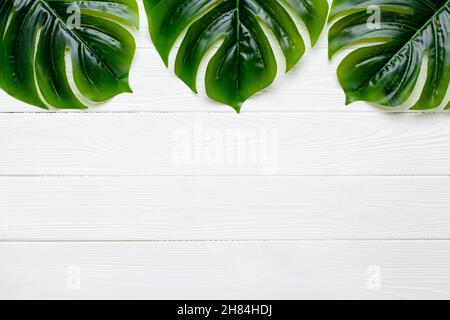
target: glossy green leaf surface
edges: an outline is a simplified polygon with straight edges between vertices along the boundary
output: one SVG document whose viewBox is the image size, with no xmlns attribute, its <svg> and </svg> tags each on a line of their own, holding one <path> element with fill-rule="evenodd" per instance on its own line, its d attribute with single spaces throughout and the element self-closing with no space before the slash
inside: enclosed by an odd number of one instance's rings
<svg viewBox="0 0 450 320">
<path fill-rule="evenodd" d="M 64 0 L 0 0 L 0 87 L 10 95 L 27 103 L 43 108 L 84 109 L 91 103 L 103 102 L 122 92 L 131 92 L 128 82 L 128 74 L 135 50 L 135 42 L 130 30 L 138 27 L 139 22 L 138 9 L 135 0 L 80 0 L 76 1 Z"/>
<path fill-rule="evenodd" d="M 418 100 L 412 109 L 421 110 L 436 108 L 443 103 L 449 86 L 450 76 L 450 0 L 333 0 L 330 19 L 336 21 L 332 26 L 329 33 L 329 54 L 330 58 L 339 50 L 348 46 L 365 43 L 367 45 L 350 53 L 341 63 L 338 69 L 339 82 L 345 91 L 348 103 L 356 101 L 366 101 L 387 107 L 398 106 L 406 102 L 413 92 L 420 74 L 422 63 L 426 62 L 427 69 L 425 84 Z M 377 8 L 379 13 L 378 25 L 373 23 Z"/>
<path fill-rule="evenodd" d="M 290 13 L 302 20 L 309 32 L 312 44 L 316 42 L 324 26 L 328 12 L 328 2 L 324 0 L 143 0 L 149 20 L 150 32 L 153 41 L 166 66 L 168 63 L 170 51 L 179 37 L 187 29 L 186 34 L 177 53 L 175 65 L 175 72 L 193 91 L 197 92 L 196 80 L 200 64 L 207 53 L 215 44 L 221 44 L 207 65 L 205 84 L 207 95 L 215 101 L 229 105 L 239 112 L 244 101 L 256 93 L 269 86 L 277 75 L 277 65 L 273 50 L 264 29 L 270 30 L 278 42 L 286 60 L 286 72 L 293 68 L 305 52 L 305 44 Z"/>
</svg>

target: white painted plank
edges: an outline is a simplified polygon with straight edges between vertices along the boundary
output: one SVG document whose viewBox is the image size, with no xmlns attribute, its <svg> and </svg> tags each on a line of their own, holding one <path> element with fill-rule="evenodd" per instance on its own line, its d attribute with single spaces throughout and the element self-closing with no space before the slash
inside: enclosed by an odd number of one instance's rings
<svg viewBox="0 0 450 320">
<path fill-rule="evenodd" d="M 215 103 L 206 98 L 203 82 L 199 84 L 200 97 L 191 92 L 189 88 L 170 71 L 164 65 L 150 39 L 147 22 L 142 4 L 140 2 L 141 24 L 140 31 L 135 33 L 137 45 L 136 57 L 130 73 L 130 83 L 134 93 L 121 95 L 103 105 L 94 107 L 87 112 L 142 111 L 156 111 L 160 112 L 177 111 L 222 112 L 235 113 L 230 107 Z M 342 93 L 337 84 L 335 73 L 335 66 L 328 62 L 327 53 L 327 38 L 325 32 L 316 47 L 308 51 L 298 68 L 283 79 L 277 82 L 262 94 L 249 101 L 245 106 L 245 111 L 279 111 L 290 110 L 302 112 L 306 111 L 347 110 L 343 104 L 345 100 Z M 0 90 L 0 112 L 41 112 L 44 111 L 16 100 Z M 373 108 L 361 103 L 352 109 L 373 111 Z M 170 63 L 172 69 L 175 55 L 171 55 Z M 200 74 L 204 73 L 206 68 L 203 64 Z M 317 92 L 316 99 L 309 93 Z M 279 52 L 275 50 L 276 55 L 280 61 Z M 279 74 L 283 74 L 283 69 L 281 65 Z M 60 112 L 74 112 L 73 110 L 59 111 Z M 279 103 L 281 98 L 284 103 Z"/>
<path fill-rule="evenodd" d="M 402 107 L 386 110 L 381 109 L 363 102 L 358 102 L 345 107 L 345 96 L 337 80 L 336 71 L 340 60 L 345 54 L 341 54 L 339 58 L 328 61 L 327 48 L 314 48 L 309 51 L 296 68 L 287 75 L 283 74 L 283 67 L 279 71 L 279 77 L 271 86 L 246 102 L 242 108 L 242 113 L 269 112 L 374 112 L 380 113 L 387 112 L 398 112 L 406 110 L 417 101 L 420 91 L 420 83 L 412 99 Z M 196 95 L 170 70 L 165 67 L 155 49 L 151 48 L 140 48 L 137 53 L 135 61 L 131 70 L 130 82 L 134 94 L 123 94 L 102 105 L 93 107 L 85 112 L 136 112 L 140 111 L 155 112 L 220 112 L 235 113 L 230 107 L 213 102 L 206 97 L 203 81 L 199 81 L 198 86 L 200 94 Z M 0 112 L 46 112 L 41 109 L 27 105 L 9 96 L 5 92 L 0 90 Z M 203 65 L 198 79 L 202 79 L 207 66 Z M 450 89 L 445 101 L 450 101 Z M 61 110 L 57 112 L 77 112 L 68 110 Z M 424 73 L 420 78 L 422 83 L 425 78 Z M 442 107 L 447 104 L 443 102 Z"/>
<path fill-rule="evenodd" d="M 300 112 L 311 111 L 379 111 L 378 109 L 359 103 L 346 108 L 344 95 L 338 84 L 335 73 L 336 65 L 328 62 L 326 49 L 315 49 L 310 51 L 299 66 L 292 72 L 278 80 L 269 88 L 262 93 L 251 99 L 244 105 L 243 112 L 279 111 L 296 111 Z M 215 103 L 206 98 L 203 82 L 199 83 L 200 96 L 195 95 L 190 89 L 169 70 L 165 67 L 155 49 L 139 49 L 130 76 L 130 83 L 134 93 L 121 95 L 103 105 L 91 108 L 88 112 L 137 111 L 154 111 L 165 112 L 169 111 L 234 112 L 230 107 Z M 16 100 L 0 90 L 0 112 L 41 112 L 44 110 L 26 104 Z"/>
<path fill-rule="evenodd" d="M 450 298 L 450 245 L 447 241 L 367 242 L 168 242 L 148 243 L 0 243 L 0 298 L 21 299 L 79 299 L 145 299 L 339 299 L 396 298 L 439 299 Z"/>
<path fill-rule="evenodd" d="M 329 63 L 327 51 L 327 27 L 315 48 L 309 49 L 297 67 L 287 75 L 284 75 L 265 91 L 249 100 L 244 106 L 243 112 L 322 112 L 326 111 L 341 112 L 384 112 L 377 108 L 361 102 L 346 106 L 343 92 L 338 83 L 336 75 L 337 66 L 344 53 Z M 140 4 L 141 25 L 140 32 L 136 32 L 137 46 L 136 58 L 131 70 L 130 82 L 135 94 L 128 94 L 122 95 L 103 105 L 92 108 L 88 112 L 106 112 L 149 111 L 168 112 L 172 111 L 185 112 L 234 112 L 230 107 L 214 103 L 206 98 L 203 83 L 199 83 L 200 97 L 192 93 L 188 87 L 164 66 L 150 39 L 147 23 L 142 3 Z M 42 110 L 22 103 L 10 97 L 0 89 L 0 112 L 41 112 Z M 280 63 L 282 60 L 282 54 L 275 48 L 275 53 Z M 284 74 L 283 67 L 281 62 L 279 74 Z M 199 76 L 200 80 L 205 69 L 204 64 Z M 414 101 L 410 101 L 405 107 L 413 105 Z M 175 56 L 171 55 L 171 66 Z M 450 101 L 450 90 L 446 101 Z M 417 93 L 421 90 L 416 90 L 415 96 L 417 101 Z M 402 108 L 389 111 L 402 111 Z"/>
<path fill-rule="evenodd" d="M 328 111 L 348 113 L 353 112 L 371 112 L 382 113 L 386 112 L 381 109 L 362 102 L 356 103 L 345 107 L 345 99 L 343 91 L 337 82 L 336 71 L 339 60 L 328 61 L 326 48 L 316 49 L 310 51 L 296 68 L 287 75 L 281 75 L 274 84 L 245 103 L 242 110 L 243 113 L 267 112 L 324 112 Z M 218 104 L 206 98 L 203 81 L 198 84 L 200 95 L 194 95 L 186 85 L 164 66 L 155 49 L 142 49 L 137 52 L 137 56 L 130 75 L 130 84 L 134 91 L 134 94 L 123 94 L 100 106 L 96 106 L 84 112 L 134 112 L 138 111 L 175 112 L 220 112 L 235 113 L 230 107 Z M 43 110 L 26 104 L 16 100 L 0 90 L 0 112 L 43 112 Z M 199 78 L 200 80 L 206 69 L 202 67 Z M 411 106 L 416 100 L 412 99 L 406 106 Z M 389 111 L 400 111 L 404 108 L 389 109 Z M 445 101 L 450 101 L 450 91 Z"/>
<path fill-rule="evenodd" d="M 403 108 L 391 109 L 386 111 L 362 102 L 358 102 L 346 107 L 344 94 L 337 81 L 336 72 L 339 60 L 328 61 L 326 49 L 319 49 L 315 48 L 308 52 L 299 65 L 287 75 L 281 75 L 274 84 L 245 103 L 242 110 L 243 113 L 263 112 L 323 112 L 327 111 L 338 112 L 374 112 L 381 113 L 389 111 L 402 112 Z M 230 107 L 218 104 L 206 98 L 203 81 L 198 84 L 200 95 L 196 95 L 180 80 L 175 76 L 173 72 L 165 68 L 155 49 L 142 49 L 137 52 L 137 56 L 130 75 L 130 81 L 134 94 L 123 94 L 103 105 L 94 107 L 85 112 L 125 112 L 129 111 L 186 112 L 222 112 L 235 113 Z M 0 112 L 42 112 L 43 110 L 27 105 L 10 97 L 0 90 Z M 416 100 L 412 100 L 406 106 L 413 104 Z M 445 101 L 450 101 L 450 93 Z M 204 74 L 205 67 L 199 73 Z"/>
<path fill-rule="evenodd" d="M 215 177 L 85 177 L 78 178 L 50 177 L 2 177 L 0 181 L 0 240 L 193 240 L 227 240 L 362 239 L 450 239 L 450 199 L 450 178 L 446 177 Z"/>
<path fill-rule="evenodd" d="M 447 117 L 443 115 L 422 116 L 374 113 L 342 114 L 337 113 L 311 114 L 270 113 L 241 115 L 192 113 L 188 114 L 107 114 L 60 113 L 52 114 L 12 114 L 0 114 L 0 175 L 338 175 L 450 175 L 450 128 Z"/>
</svg>

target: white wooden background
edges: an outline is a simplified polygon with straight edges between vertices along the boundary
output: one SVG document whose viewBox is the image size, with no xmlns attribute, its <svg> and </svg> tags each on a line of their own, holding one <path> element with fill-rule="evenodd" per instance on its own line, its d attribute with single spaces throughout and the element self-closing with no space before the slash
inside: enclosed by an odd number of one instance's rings
<svg viewBox="0 0 450 320">
<path fill-rule="evenodd" d="M 293 72 L 281 78 L 268 90 L 250 100 L 239 116 L 229 108 L 196 96 L 171 73 L 166 70 L 149 40 L 143 18 L 136 60 L 132 70 L 131 83 L 135 93 L 118 97 L 106 105 L 83 112 L 43 112 L 0 93 L 0 298 L 158 298 L 173 299 L 232 298 L 236 299 L 367 298 L 450 298 L 450 115 L 445 113 L 387 112 L 362 103 L 345 107 L 343 94 L 337 83 L 335 72 L 338 61 L 327 62 L 326 33 L 316 48 L 312 49 Z M 220 155 L 238 152 L 239 148 L 256 151 L 256 158 L 243 156 L 237 161 L 228 161 Z M 245 134 L 241 142 L 219 143 L 229 132 Z M 174 156 L 180 149 L 194 158 L 187 162 Z M 210 152 L 220 156 L 214 162 L 205 158 Z M 180 135 L 189 137 L 192 141 L 179 142 Z M 199 142 L 198 131 L 207 137 Z M 256 132 L 257 138 L 244 138 Z"/>
</svg>

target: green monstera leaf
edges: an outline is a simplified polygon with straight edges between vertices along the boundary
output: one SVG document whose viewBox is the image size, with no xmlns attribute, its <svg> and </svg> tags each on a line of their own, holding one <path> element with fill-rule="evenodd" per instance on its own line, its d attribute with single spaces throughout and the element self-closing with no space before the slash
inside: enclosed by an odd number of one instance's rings
<svg viewBox="0 0 450 320">
<path fill-rule="evenodd" d="M 196 80 L 199 67 L 206 54 L 215 44 L 220 43 L 220 47 L 208 63 L 205 78 L 206 94 L 215 101 L 229 105 L 239 112 L 244 101 L 259 91 L 269 86 L 277 75 L 277 65 L 273 50 L 263 28 L 267 27 L 276 38 L 286 60 L 286 72 L 293 68 L 305 52 L 305 44 L 291 16 L 290 12 L 303 21 L 309 32 L 312 44 L 315 44 L 324 26 L 328 12 L 328 2 L 324 0 L 143 0 L 149 19 L 150 33 L 155 46 L 167 66 L 170 51 L 180 36 L 187 29 L 186 34 L 177 53 L 175 65 L 175 72 L 193 91 L 197 92 Z"/>
<path fill-rule="evenodd" d="M 43 108 L 83 109 L 92 103 L 103 102 L 122 92 L 131 92 L 128 82 L 128 74 L 135 50 L 135 43 L 129 29 L 137 28 L 139 21 L 137 3 L 133 0 L 0 0 L 0 87 L 10 95 L 27 103 Z"/>
<path fill-rule="evenodd" d="M 412 108 L 416 110 L 434 109 L 444 103 L 450 80 L 450 0 L 333 0 L 330 19 L 337 19 L 329 31 L 329 52 L 330 58 L 341 49 L 356 44 L 367 43 L 364 47 L 358 49 L 347 55 L 338 68 L 338 78 L 347 96 L 347 103 L 360 100 L 366 101 L 387 107 L 399 106 L 408 101 L 417 84 L 422 64 L 427 61 L 426 80 L 419 99 Z"/>
</svg>

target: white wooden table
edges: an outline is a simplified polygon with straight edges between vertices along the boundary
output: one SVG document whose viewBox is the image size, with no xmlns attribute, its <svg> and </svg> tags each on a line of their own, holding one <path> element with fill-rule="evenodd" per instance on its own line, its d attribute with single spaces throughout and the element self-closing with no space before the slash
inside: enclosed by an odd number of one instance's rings
<svg viewBox="0 0 450 320">
<path fill-rule="evenodd" d="M 250 100 L 239 115 L 229 108 L 196 96 L 164 66 L 148 38 L 144 19 L 130 81 L 135 93 L 118 97 L 104 106 L 84 112 L 42 112 L 0 93 L 0 298 L 162 298 L 166 299 L 207 298 L 261 299 L 342 298 L 450 298 L 450 115 L 441 113 L 387 112 L 363 103 L 346 106 L 335 73 L 338 61 L 328 62 L 325 33 L 316 48 L 312 49 L 293 72 L 280 78 L 270 89 Z"/>
</svg>

